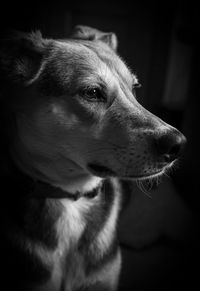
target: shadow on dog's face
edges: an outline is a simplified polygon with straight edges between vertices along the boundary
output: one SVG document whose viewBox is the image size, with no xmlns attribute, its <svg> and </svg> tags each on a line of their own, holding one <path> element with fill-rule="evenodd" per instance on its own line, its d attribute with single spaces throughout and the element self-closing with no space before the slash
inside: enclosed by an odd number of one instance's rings
<svg viewBox="0 0 200 291">
<path fill-rule="evenodd" d="M 4 41 L 1 51 L 1 59 L 4 82 L 4 95 L 9 95 L 9 113 L 14 116 L 15 123 L 12 133 L 13 152 L 24 168 L 28 165 L 54 181 L 61 181 L 67 177 L 79 175 L 112 176 L 137 179 L 155 176 L 164 172 L 166 168 L 170 167 L 177 158 L 185 141 L 184 136 L 177 130 L 143 108 L 136 99 L 134 89 L 138 83 L 136 76 L 132 74 L 125 64 L 116 54 L 117 41 L 115 35 L 103 33 L 89 28 L 79 27 L 72 35 L 70 39 L 65 40 L 44 40 L 40 34 L 14 36 L 14 38 Z"/>
</svg>

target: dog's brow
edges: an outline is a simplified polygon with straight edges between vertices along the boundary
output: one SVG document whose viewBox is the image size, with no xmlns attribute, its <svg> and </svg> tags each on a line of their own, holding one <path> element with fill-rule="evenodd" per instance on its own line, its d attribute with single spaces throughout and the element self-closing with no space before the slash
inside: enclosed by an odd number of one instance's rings
<svg viewBox="0 0 200 291">
<path fill-rule="evenodd" d="M 118 72 L 119 75 L 122 79 L 128 86 L 128 87 L 132 88 L 131 87 L 138 83 L 137 77 L 128 69 L 128 66 L 127 68 L 125 64 L 124 63 L 125 67 L 125 70 L 119 71 Z"/>
<path fill-rule="evenodd" d="M 116 54 L 111 50 L 104 46 L 97 46 L 90 42 L 91 43 L 86 42 L 85 45 L 88 48 L 94 52 L 95 52 L 96 56 L 102 61 L 109 67 L 111 71 L 115 72 L 127 85 L 131 87 L 133 85 L 134 81 L 137 83 L 136 81 L 136 77 L 131 71 L 126 64 L 119 55 Z M 134 79 L 133 77 L 134 75 Z"/>
<path fill-rule="evenodd" d="M 136 76 L 126 64 L 119 56 L 117 60 L 117 66 L 114 65 L 114 67 L 117 72 L 117 73 L 127 85 L 131 88 L 134 84 L 138 84 L 138 80 Z"/>
</svg>

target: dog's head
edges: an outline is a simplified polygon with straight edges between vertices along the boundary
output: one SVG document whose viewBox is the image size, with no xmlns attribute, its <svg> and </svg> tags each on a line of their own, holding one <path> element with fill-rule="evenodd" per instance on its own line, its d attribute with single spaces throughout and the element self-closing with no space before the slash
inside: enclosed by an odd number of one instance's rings
<svg viewBox="0 0 200 291">
<path fill-rule="evenodd" d="M 7 109 L 12 120 L 11 147 L 13 155 L 22 167 L 40 175 L 55 183 L 64 183 L 65 179 L 89 176 L 113 176 L 138 179 L 155 176 L 164 172 L 178 157 L 185 142 L 184 136 L 177 130 L 143 108 L 138 102 L 135 95 L 135 89 L 138 85 L 138 80 L 116 53 L 117 39 L 113 33 L 104 33 L 88 27 L 79 26 L 75 28 L 70 38 L 63 40 L 43 39 L 40 33 L 30 34 L 20 34 L 2 41 L 0 54 L 2 90 Z"/>
</svg>

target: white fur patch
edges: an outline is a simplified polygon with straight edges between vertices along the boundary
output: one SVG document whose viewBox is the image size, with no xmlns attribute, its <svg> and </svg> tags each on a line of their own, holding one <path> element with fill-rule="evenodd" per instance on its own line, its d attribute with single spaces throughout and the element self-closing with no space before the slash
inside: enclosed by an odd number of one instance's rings
<svg viewBox="0 0 200 291">
<path fill-rule="evenodd" d="M 119 183 L 118 180 L 113 178 L 112 180 L 112 184 L 114 188 L 114 195 L 115 195 L 111 210 L 110 211 L 110 215 L 107 220 L 106 223 L 99 234 L 95 240 L 93 244 L 93 248 L 95 249 L 97 248 L 98 249 L 98 253 L 94 253 L 94 255 L 101 256 L 103 256 L 106 251 L 109 247 L 112 242 L 114 234 L 115 234 L 116 227 L 118 215 L 120 209 L 121 195 L 121 188 Z"/>
<path fill-rule="evenodd" d="M 71 244 L 73 245 L 76 244 L 83 232 L 85 228 L 86 222 L 84 218 L 84 214 L 88 211 L 93 204 L 95 199 L 91 200 L 86 199 L 83 197 L 77 201 L 75 202 L 68 199 L 62 199 L 60 200 L 64 208 L 64 211 L 62 216 L 59 220 L 57 224 L 57 231 L 59 238 L 61 246 L 60 245 L 60 250 L 63 249 L 62 244 L 63 242 L 64 247 L 70 248 Z"/>
<path fill-rule="evenodd" d="M 52 274 L 50 280 L 40 287 L 36 288 L 37 291 L 60 291 L 61 282 L 64 280 L 65 272 L 63 262 L 63 258 L 65 258 L 65 254 L 70 253 L 73 248 L 77 243 L 85 228 L 86 222 L 83 216 L 96 201 L 96 198 L 89 200 L 84 198 L 80 198 L 79 200 L 75 202 L 67 199 L 62 199 L 60 200 L 64 208 L 63 213 L 61 217 L 58 221 L 56 227 L 59 244 L 55 252 L 47 252 L 43 250 L 37 250 L 37 253 L 44 263 L 46 263 L 46 258 L 49 258 L 48 263 L 50 262 L 52 264 L 53 268 Z M 82 282 L 84 279 L 83 267 L 80 260 L 78 265 L 76 260 L 74 263 L 76 266 L 76 271 L 68 274 L 68 279 L 66 283 L 71 291 L 72 287 Z M 69 267 L 73 270 L 73 266 Z M 82 258 L 77 258 L 78 261 Z"/>
</svg>

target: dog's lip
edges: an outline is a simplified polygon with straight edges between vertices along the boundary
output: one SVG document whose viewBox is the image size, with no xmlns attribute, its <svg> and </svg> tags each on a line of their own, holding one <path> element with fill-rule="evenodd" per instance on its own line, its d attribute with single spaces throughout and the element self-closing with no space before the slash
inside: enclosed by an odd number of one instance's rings
<svg viewBox="0 0 200 291">
<path fill-rule="evenodd" d="M 157 169 L 155 169 L 155 171 L 151 173 L 147 174 L 139 175 L 130 175 L 126 177 L 132 179 L 137 180 L 143 180 L 148 179 L 155 178 L 159 176 L 160 176 L 166 172 L 166 170 L 170 168 L 176 161 L 176 160 L 174 161 L 169 163 L 163 162 L 157 163 Z"/>
<path fill-rule="evenodd" d="M 128 179 L 140 180 L 144 180 L 158 177 L 159 176 L 160 176 L 166 172 L 166 170 L 170 168 L 174 163 L 175 162 L 172 162 L 167 164 L 165 163 L 161 165 L 163 166 L 158 168 L 158 169 L 151 173 L 142 175 L 131 175 L 127 176 L 127 180 Z M 126 178 L 126 177 L 122 177 L 125 178 Z"/>
<path fill-rule="evenodd" d="M 89 163 L 87 166 L 88 170 L 93 174 L 100 177 L 104 178 L 109 177 L 117 177 L 121 179 L 143 180 L 154 178 L 155 178 L 163 174 L 167 168 L 169 168 L 173 162 L 169 164 L 167 164 L 165 163 L 156 170 L 153 172 L 148 174 L 136 175 L 119 175 L 115 172 L 109 168 L 105 166 L 98 163 Z"/>
<path fill-rule="evenodd" d="M 154 172 L 150 174 L 144 175 L 132 175 L 121 177 L 124 179 L 129 179 L 140 180 L 144 180 L 154 178 L 158 176 L 163 174 L 164 173 L 164 169 L 160 170 Z"/>
</svg>

